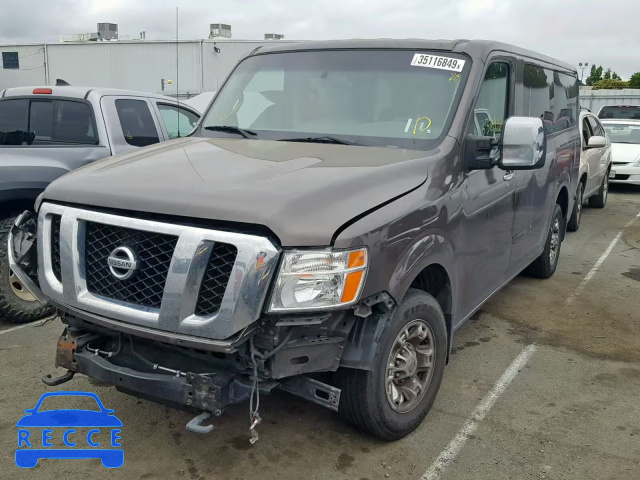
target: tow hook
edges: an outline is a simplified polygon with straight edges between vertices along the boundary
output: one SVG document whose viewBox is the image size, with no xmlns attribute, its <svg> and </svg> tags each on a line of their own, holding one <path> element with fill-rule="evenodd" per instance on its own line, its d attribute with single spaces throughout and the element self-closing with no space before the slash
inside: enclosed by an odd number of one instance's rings
<svg viewBox="0 0 640 480">
<path fill-rule="evenodd" d="M 49 386 L 56 386 L 71 380 L 74 376 L 76 372 L 69 370 L 60 376 L 54 377 L 50 374 L 45 375 L 42 379 L 42 382 Z"/>
<path fill-rule="evenodd" d="M 195 417 L 186 424 L 186 429 L 194 433 L 203 434 L 207 434 L 213 430 L 213 425 L 203 425 L 201 424 L 212 416 L 211 412 L 206 412 L 206 411 Z"/>
</svg>

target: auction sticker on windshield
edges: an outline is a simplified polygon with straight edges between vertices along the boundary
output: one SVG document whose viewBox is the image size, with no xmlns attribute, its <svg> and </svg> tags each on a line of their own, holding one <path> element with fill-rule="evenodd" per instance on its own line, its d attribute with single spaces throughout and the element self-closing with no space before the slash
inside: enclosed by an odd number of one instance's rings
<svg viewBox="0 0 640 480">
<path fill-rule="evenodd" d="M 447 57 L 432 55 L 416 53 L 413 58 L 411 64 L 413 66 L 432 68 L 457 72 L 461 72 L 465 64 L 465 60 Z"/>
</svg>

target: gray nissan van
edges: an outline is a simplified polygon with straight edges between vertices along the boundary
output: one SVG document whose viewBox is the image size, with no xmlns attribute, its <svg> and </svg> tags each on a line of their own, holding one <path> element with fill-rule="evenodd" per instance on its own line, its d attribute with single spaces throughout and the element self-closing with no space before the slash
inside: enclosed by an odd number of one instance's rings
<svg viewBox="0 0 640 480">
<path fill-rule="evenodd" d="M 57 345 L 56 365 L 68 370 L 63 376 L 42 379 L 53 386 L 81 373 L 116 386 L 119 391 L 193 410 L 199 414 L 187 425 L 191 431 L 208 432 L 207 416 L 222 414 L 228 405 L 253 400 L 249 427 L 255 441 L 260 415 L 256 399 L 278 388 L 340 412 L 356 426 L 384 440 L 397 440 L 417 428 L 430 410 L 440 386 L 455 332 L 483 303 L 522 271 L 544 279 L 556 271 L 568 215 L 573 210 L 579 167 L 578 98 L 577 73 L 572 66 L 527 50 L 491 41 L 357 40 L 277 45 L 259 48 L 237 63 L 192 135 L 97 162 L 54 181 L 39 199 L 37 222 L 26 213 L 16 222 L 11 235 L 11 264 L 40 299 L 58 307 L 65 329 Z"/>
</svg>

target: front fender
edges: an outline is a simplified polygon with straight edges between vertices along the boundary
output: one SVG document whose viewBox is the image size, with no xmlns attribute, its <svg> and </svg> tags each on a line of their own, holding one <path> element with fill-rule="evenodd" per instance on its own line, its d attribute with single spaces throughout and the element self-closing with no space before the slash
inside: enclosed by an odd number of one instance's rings
<svg viewBox="0 0 640 480">
<path fill-rule="evenodd" d="M 334 246 L 338 249 L 365 246 L 369 247 L 369 267 L 361 298 L 365 298 L 383 292 L 389 293 L 397 303 L 401 301 L 413 281 L 424 268 L 431 264 L 439 264 L 447 271 L 455 294 L 456 279 L 454 264 L 454 243 L 442 232 L 453 231 L 446 204 L 447 200 L 446 196 L 432 202 L 425 201 L 425 190 L 418 189 L 361 219 L 343 231 L 337 238 Z"/>
<path fill-rule="evenodd" d="M 402 256 L 398 259 L 397 266 L 390 278 L 389 285 L 389 292 L 396 301 L 402 299 L 413 282 L 424 269 L 431 265 L 441 265 L 448 274 L 455 296 L 455 287 L 456 283 L 454 263 L 454 249 L 450 242 L 443 236 L 436 233 L 426 233 L 410 244 Z"/>
</svg>

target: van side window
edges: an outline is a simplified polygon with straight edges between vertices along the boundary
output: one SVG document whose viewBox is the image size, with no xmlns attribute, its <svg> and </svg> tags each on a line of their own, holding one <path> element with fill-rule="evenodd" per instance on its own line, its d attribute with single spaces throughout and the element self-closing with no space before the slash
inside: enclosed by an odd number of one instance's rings
<svg viewBox="0 0 640 480">
<path fill-rule="evenodd" d="M 524 76 L 523 80 L 524 92 L 523 104 L 525 116 L 538 117 L 542 120 L 547 133 L 555 133 L 569 128 L 576 125 L 578 102 L 578 92 L 577 79 L 569 75 L 526 63 L 524 70 Z"/>
<path fill-rule="evenodd" d="M 138 147 L 142 147 L 157 143 L 160 141 L 158 133 L 147 102 L 142 100 L 117 99 L 115 103 L 116 108 L 125 140 L 130 145 Z"/>
<path fill-rule="evenodd" d="M 579 89 L 577 77 L 567 74 L 558 72 L 554 72 L 554 101 L 553 110 L 556 117 L 555 123 L 556 127 L 554 131 L 560 131 L 564 128 L 569 128 L 575 126 L 579 117 L 578 108 L 578 101 Z"/>
<path fill-rule="evenodd" d="M 510 68 L 508 63 L 500 62 L 496 62 L 489 65 L 484 78 L 474 110 L 472 119 L 473 123 L 468 130 L 469 132 L 473 131 L 475 135 L 496 137 L 500 135 L 503 123 L 507 116 L 508 112 L 508 96 L 509 90 Z"/>
</svg>

